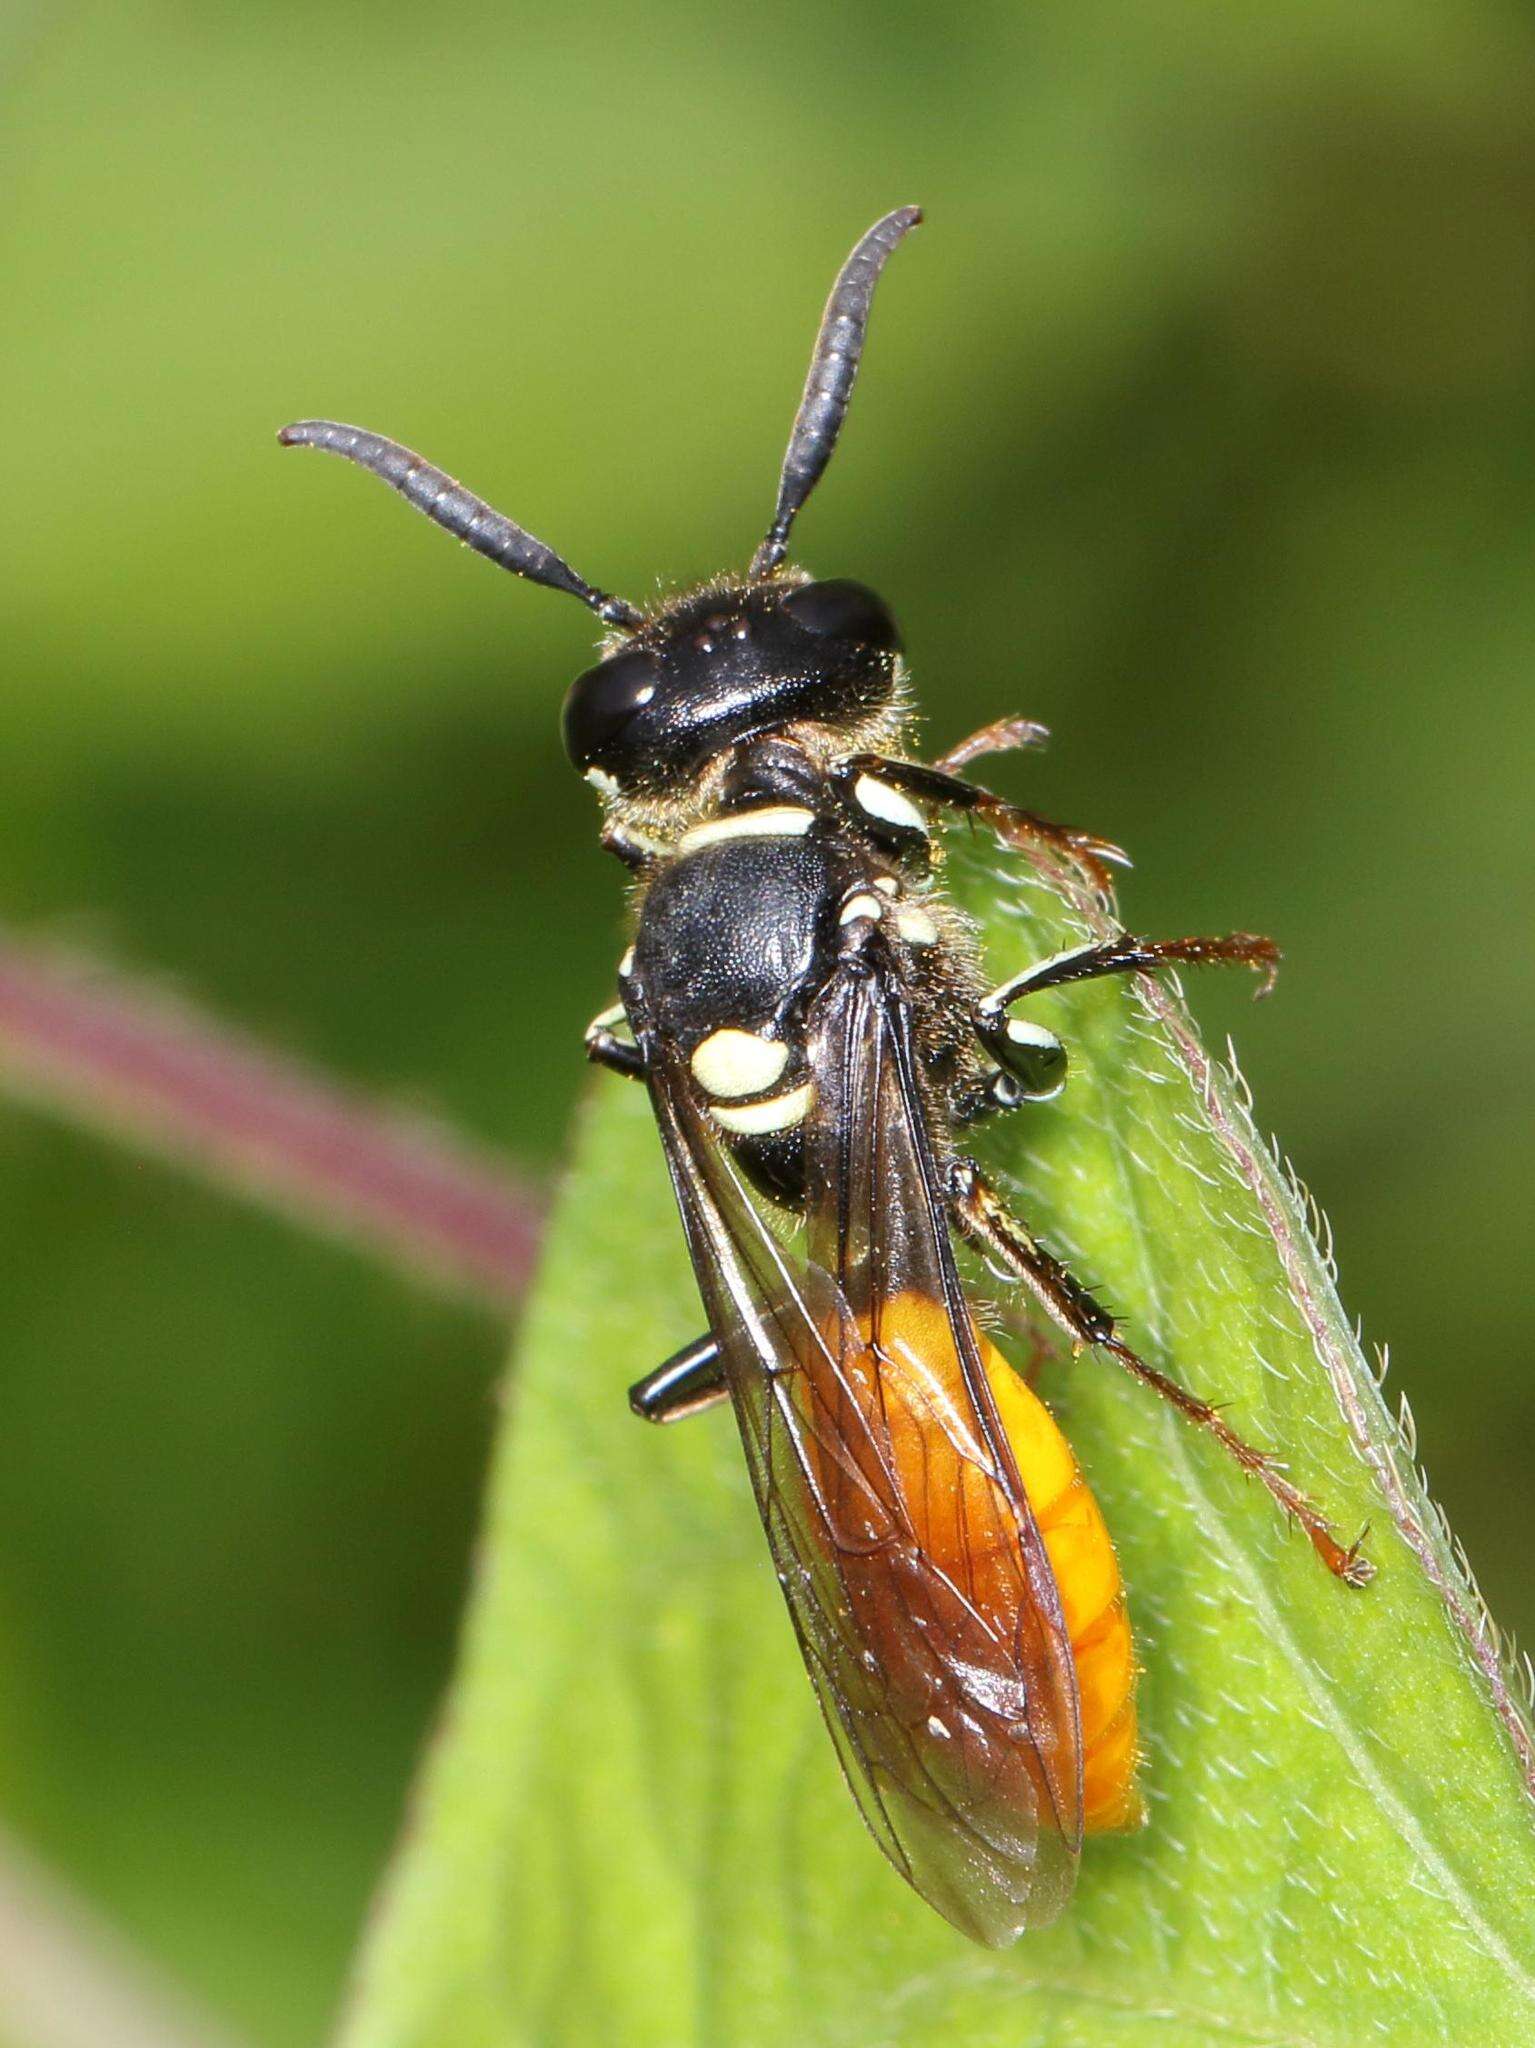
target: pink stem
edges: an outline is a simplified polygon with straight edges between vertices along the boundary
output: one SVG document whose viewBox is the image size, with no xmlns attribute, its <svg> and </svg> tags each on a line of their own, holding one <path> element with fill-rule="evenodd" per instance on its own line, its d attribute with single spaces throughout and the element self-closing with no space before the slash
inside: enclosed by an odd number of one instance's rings
<svg viewBox="0 0 1535 2048">
<path fill-rule="evenodd" d="M 350 1096 L 317 1074 L 268 1052 L 184 1005 L 75 955 L 22 943 L 0 932 L 0 1087 L 93 1130 L 112 1129 L 209 1178 L 297 1215 L 338 1237 L 367 1244 L 394 1260 L 504 1310 L 516 1306 L 532 1273 L 539 1235 L 539 1204 L 527 1187 L 493 1157 L 434 1123 Z"/>
</svg>

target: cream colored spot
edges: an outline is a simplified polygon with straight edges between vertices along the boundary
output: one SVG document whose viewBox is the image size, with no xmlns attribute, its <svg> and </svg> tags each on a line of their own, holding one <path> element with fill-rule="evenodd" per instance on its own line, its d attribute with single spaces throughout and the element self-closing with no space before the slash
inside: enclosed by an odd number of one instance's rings
<svg viewBox="0 0 1535 2048">
<path fill-rule="evenodd" d="M 839 924 L 845 926 L 861 919 L 877 922 L 883 917 L 884 905 L 880 898 L 870 892 L 860 892 L 849 899 L 839 916 Z"/>
<path fill-rule="evenodd" d="M 609 798 L 617 796 L 619 792 L 619 784 L 611 774 L 597 767 L 593 767 L 585 771 L 585 778 L 603 796 Z"/>
<path fill-rule="evenodd" d="M 736 1107 L 711 1106 L 710 1113 L 722 1127 L 737 1134 L 749 1136 L 764 1135 L 791 1128 L 804 1120 L 814 1099 L 814 1082 L 808 1080 L 778 1097 Z"/>
<path fill-rule="evenodd" d="M 684 835 L 680 843 L 681 851 L 692 851 L 708 845 L 739 838 L 763 838 L 804 836 L 815 822 L 815 813 L 798 806 L 776 805 L 723 815 L 695 826 Z"/>
<path fill-rule="evenodd" d="M 790 1057 L 788 1044 L 733 1027 L 724 1027 L 707 1036 L 692 1052 L 690 1064 L 694 1077 L 710 1096 L 729 1100 L 754 1095 L 768 1089 L 781 1078 Z"/>
<path fill-rule="evenodd" d="M 904 793 L 868 774 L 860 774 L 854 783 L 853 794 L 856 801 L 868 814 L 887 824 L 900 828 L 927 833 L 926 821 L 921 812 Z"/>
<path fill-rule="evenodd" d="M 891 898 L 899 896 L 900 892 L 900 884 L 895 876 L 883 875 L 875 878 L 874 887 Z"/>
<path fill-rule="evenodd" d="M 635 952 L 634 947 L 630 946 L 623 955 L 618 965 L 617 973 L 620 978 L 627 978 L 632 975 L 635 961 Z"/>
<path fill-rule="evenodd" d="M 924 910 L 914 905 L 902 908 L 896 915 L 897 930 L 909 943 L 919 946 L 929 946 L 938 943 L 939 933 L 935 920 Z"/>
</svg>

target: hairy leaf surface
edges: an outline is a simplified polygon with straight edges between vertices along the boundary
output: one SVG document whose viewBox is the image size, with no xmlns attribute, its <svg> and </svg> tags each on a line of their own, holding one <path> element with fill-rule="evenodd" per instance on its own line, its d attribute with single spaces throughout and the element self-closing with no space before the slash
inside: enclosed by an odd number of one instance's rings
<svg viewBox="0 0 1535 2048">
<path fill-rule="evenodd" d="M 988 1152 L 1044 1241 L 1100 1288 L 1150 1358 L 1214 1397 L 1353 1533 L 1367 1521 L 1379 1579 L 1362 1594 L 1341 1589 L 1222 1453 L 1094 1355 L 1049 1364 L 1041 1386 L 1065 1420 L 1117 1539 L 1139 1639 L 1150 1824 L 1136 1837 L 1088 1842 L 1076 1901 L 1060 1925 L 997 1956 L 971 1947 L 905 1891 L 866 1838 L 838 1774 L 784 1616 L 728 1415 L 655 1432 L 628 1415 L 626 1384 L 695 1332 L 700 1318 L 643 1093 L 610 1076 L 595 1082 L 521 1342 L 459 1673 L 371 1939 L 344 2035 L 346 2048 L 1004 2048 L 1278 2043 L 1333 2048 L 1535 2041 L 1535 1849 L 1525 1732 L 1485 1625 L 1338 1303 L 1299 1196 L 1254 1131 L 1239 1084 L 1205 1057 L 1171 983 L 1060 990 L 1030 1010 L 1069 1040 L 1074 1078 L 1058 1103 L 1018 1113 L 991 1135 Z M 1000 887 L 974 847 L 955 862 L 999 974 L 1091 931 L 1094 911 L 1062 878 L 1015 869 Z"/>
</svg>

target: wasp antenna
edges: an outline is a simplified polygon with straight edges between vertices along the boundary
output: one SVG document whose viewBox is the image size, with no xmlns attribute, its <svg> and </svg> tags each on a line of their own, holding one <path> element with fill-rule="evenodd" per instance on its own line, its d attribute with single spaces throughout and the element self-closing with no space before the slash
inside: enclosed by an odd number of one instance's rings
<svg viewBox="0 0 1535 2048">
<path fill-rule="evenodd" d="M 329 420 L 305 420 L 282 427 L 277 438 L 284 446 L 312 446 L 337 454 L 381 478 L 423 514 L 480 554 L 516 575 L 575 596 L 608 624 L 631 631 L 642 623 L 641 613 L 627 601 L 595 589 L 545 544 L 404 445 L 359 428 Z"/>
<path fill-rule="evenodd" d="M 874 291 L 886 262 L 905 235 L 923 220 L 921 208 L 910 206 L 894 210 L 875 223 L 857 243 L 838 274 L 824 310 L 806 382 L 783 462 L 774 519 L 752 562 L 752 579 L 770 577 L 784 561 L 791 525 L 830 461 L 845 417 L 862 354 Z"/>
</svg>

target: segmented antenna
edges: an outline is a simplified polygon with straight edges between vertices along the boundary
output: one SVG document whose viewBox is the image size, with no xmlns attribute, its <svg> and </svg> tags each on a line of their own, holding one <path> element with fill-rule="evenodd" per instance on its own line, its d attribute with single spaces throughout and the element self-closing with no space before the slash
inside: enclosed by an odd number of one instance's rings
<svg viewBox="0 0 1535 2048">
<path fill-rule="evenodd" d="M 844 421 L 862 354 L 874 290 L 886 262 L 905 235 L 924 218 L 920 207 L 898 208 L 875 223 L 857 243 L 836 278 L 822 318 L 806 382 L 782 466 L 776 510 L 771 525 L 751 564 L 752 579 L 770 577 L 783 562 L 792 523 L 828 464 Z"/>
<path fill-rule="evenodd" d="M 517 575 L 577 597 L 608 625 L 631 630 L 643 623 L 640 612 L 625 600 L 596 590 L 542 542 L 402 444 L 346 424 L 324 420 L 306 420 L 285 426 L 277 437 L 284 446 L 314 446 L 339 455 L 380 477 L 427 517 L 490 560 Z"/>
</svg>

